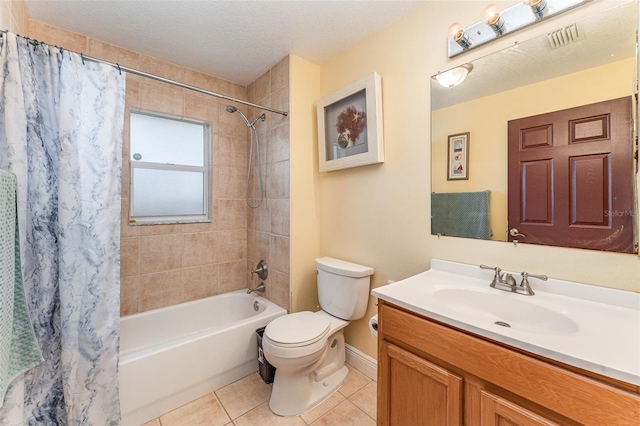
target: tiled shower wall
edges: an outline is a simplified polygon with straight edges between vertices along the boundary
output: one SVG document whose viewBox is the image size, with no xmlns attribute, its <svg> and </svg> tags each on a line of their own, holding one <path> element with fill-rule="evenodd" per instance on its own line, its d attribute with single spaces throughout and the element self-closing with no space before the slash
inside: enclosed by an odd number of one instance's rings
<svg viewBox="0 0 640 426">
<path fill-rule="evenodd" d="M 247 237 L 248 251 L 248 268 L 253 270 L 260 259 L 266 260 L 269 267 L 269 274 L 266 280 L 266 297 L 281 306 L 290 309 L 289 261 L 290 257 L 290 157 L 289 118 L 278 114 L 266 113 L 266 122 L 258 122 L 257 126 L 261 158 L 260 167 L 253 170 L 251 184 L 252 204 L 257 204 L 259 197 L 258 173 L 262 173 L 264 185 L 265 198 L 261 206 L 256 209 L 249 209 Z M 248 86 L 247 94 L 250 102 L 268 106 L 280 110 L 289 111 L 289 56 L 280 62 Z M 250 120 L 262 112 L 250 108 Z M 260 281 L 256 276 L 253 281 L 248 281 L 248 286 L 256 286 Z"/>
<path fill-rule="evenodd" d="M 24 4 L 24 2 L 20 0 L 0 0 L 0 31 L 8 30 L 14 33 L 23 35 L 27 33 L 28 20 Z"/>
<path fill-rule="evenodd" d="M 246 287 L 248 258 L 247 227 L 253 220 L 244 201 L 244 186 L 248 156 L 248 131 L 238 114 L 229 114 L 224 109 L 228 102 L 166 84 L 128 74 L 126 84 L 126 104 L 123 149 L 121 250 L 121 314 L 126 315 L 197 299 Z M 211 123 L 212 137 L 212 223 L 134 226 L 128 223 L 129 179 L 129 124 L 128 115 L 130 107 L 202 120 Z M 35 21 L 29 21 L 29 37 L 71 50 L 240 99 L 247 99 L 247 88 L 227 81 Z M 288 238 L 277 238 L 273 247 L 274 259 L 271 263 L 274 270 L 269 278 L 270 282 L 276 282 L 288 292 Z M 285 173 L 279 168 L 271 174 L 270 186 L 279 199 L 288 198 L 288 169 Z M 289 296 L 274 292 L 272 287 L 267 296 L 287 308 Z M 282 90 L 268 101 L 285 109 L 289 99 L 282 99 Z M 269 129 L 284 125 L 284 121 L 267 112 Z M 251 116 L 256 114 L 237 104 L 238 109 Z M 286 226 L 288 236 L 288 225 L 279 222 L 273 229 L 280 229 Z M 288 157 L 288 121 L 286 121 L 286 143 Z M 285 75 L 288 87 L 288 70 Z M 281 208 L 274 203 L 274 209 Z M 285 132 L 282 127 L 277 132 Z"/>
</svg>

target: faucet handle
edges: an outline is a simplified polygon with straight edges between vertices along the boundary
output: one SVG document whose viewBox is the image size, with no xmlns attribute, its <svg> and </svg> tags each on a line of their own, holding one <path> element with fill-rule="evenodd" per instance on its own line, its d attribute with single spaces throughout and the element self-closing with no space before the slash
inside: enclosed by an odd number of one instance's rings
<svg viewBox="0 0 640 426">
<path fill-rule="evenodd" d="M 498 267 L 494 267 L 485 265 L 483 265 L 482 264 L 478 266 L 482 269 L 490 269 L 495 271 L 497 275 L 498 274 L 499 274 L 501 270 L 502 269 Z"/>
<path fill-rule="evenodd" d="M 497 283 L 501 282 L 501 277 L 500 275 L 502 270 L 498 267 L 494 267 L 483 265 L 478 266 L 482 269 L 489 269 L 494 270 L 495 273 L 492 281 L 490 285 L 491 287 L 495 287 Z"/>
<path fill-rule="evenodd" d="M 538 275 L 530 274 L 525 271 L 521 273 L 522 277 L 522 283 L 521 281 L 520 287 L 524 288 L 525 294 L 528 295 L 533 295 L 535 294 L 531 288 L 528 279 L 528 277 L 540 279 L 544 281 L 548 280 L 548 277 L 545 275 Z"/>
</svg>

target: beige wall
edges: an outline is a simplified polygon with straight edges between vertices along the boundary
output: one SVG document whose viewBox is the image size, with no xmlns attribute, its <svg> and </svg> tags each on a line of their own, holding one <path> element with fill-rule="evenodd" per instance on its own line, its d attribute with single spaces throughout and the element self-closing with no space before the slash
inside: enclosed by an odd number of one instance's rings
<svg viewBox="0 0 640 426">
<path fill-rule="evenodd" d="M 241 118 L 224 110 L 227 101 L 128 74 L 126 85 L 126 105 L 123 153 L 121 250 L 121 314 L 126 315 L 231 291 L 246 288 L 249 267 L 247 239 L 247 223 L 255 223 L 244 201 L 246 169 L 248 158 L 248 131 Z M 212 223 L 132 226 L 128 223 L 129 169 L 128 113 L 132 107 L 211 122 L 212 132 Z M 247 88 L 227 81 L 35 21 L 30 21 L 29 37 L 72 50 L 239 99 L 247 99 Z M 272 227 L 270 237 L 275 249 L 267 260 L 273 268 L 269 279 L 281 287 L 281 291 L 266 294 L 288 308 L 288 236 L 288 212 L 288 122 L 277 115 L 268 113 L 267 126 L 258 128 L 270 133 L 271 147 L 284 158 L 270 162 L 267 184 L 272 196 L 265 205 L 282 214 L 282 220 L 275 214 L 268 216 L 267 223 Z M 260 93 L 267 78 L 267 98 L 258 99 L 281 109 L 288 109 L 288 65 L 285 59 L 251 87 L 252 93 Z M 257 112 L 240 105 L 235 106 L 253 118 Z M 270 153 L 267 158 L 274 160 L 276 154 Z"/>
<path fill-rule="evenodd" d="M 529 85 L 433 111 L 432 118 L 432 172 L 432 191 L 437 193 L 491 190 L 491 225 L 493 233 L 492 240 L 507 241 L 507 121 L 515 119 L 631 95 L 630 82 L 634 67 L 634 59 L 625 60 Z M 447 181 L 447 145 L 448 135 L 470 131 L 469 180 Z M 592 83 L 606 80 L 609 84 L 597 85 Z"/>
<path fill-rule="evenodd" d="M 266 121 L 256 123 L 260 148 L 260 169 L 253 168 L 250 190 L 252 206 L 259 203 L 260 194 L 258 172 L 262 173 L 265 197 L 261 205 L 255 209 L 247 207 L 248 221 L 247 241 L 248 247 L 248 260 L 247 267 L 249 272 L 256 267 L 259 260 L 264 259 L 267 263 L 269 270 L 267 279 L 265 296 L 286 309 L 290 308 L 289 270 L 290 246 L 290 152 L 289 134 L 290 120 L 288 116 L 266 113 Z M 248 86 L 248 101 L 285 111 L 289 110 L 289 81 L 290 67 L 288 56 Z M 256 275 L 252 282 L 247 273 L 247 286 L 254 287 L 261 282 Z M 250 108 L 248 119 L 252 120 L 263 112 Z M 243 173 L 242 194 L 245 190 L 244 181 L 246 169 Z"/>
<path fill-rule="evenodd" d="M 319 177 L 318 164 L 317 129 L 315 114 L 315 101 L 320 98 L 320 67 L 299 57 L 291 55 L 291 91 L 290 95 L 291 135 L 291 156 L 294 160 L 291 165 L 291 295 L 293 312 L 308 310 L 315 311 L 318 304 L 315 259 L 320 256 L 320 212 L 318 182 Z"/>
<path fill-rule="evenodd" d="M 25 7 L 24 2 L 20 0 L 0 0 L 0 31 L 8 30 L 17 34 L 24 35 L 28 33 L 28 19 Z"/>
<path fill-rule="evenodd" d="M 321 174 L 319 179 L 320 215 L 320 251 L 322 255 L 337 257 L 375 267 L 372 287 L 384 285 L 388 279 L 399 280 L 428 269 L 432 257 L 474 264 L 498 265 L 509 270 L 543 273 L 558 278 L 640 292 L 640 261 L 637 256 L 562 248 L 550 248 L 521 244 L 517 247 L 505 242 L 486 241 L 430 236 L 430 220 L 430 76 L 508 46 L 515 41 L 541 34 L 611 6 L 614 2 L 596 0 L 559 17 L 544 22 L 474 50 L 452 60 L 447 60 L 445 39 L 449 25 L 454 22 L 474 23 L 479 19 L 487 2 L 461 1 L 429 1 L 391 25 L 321 66 L 321 96 L 326 95 L 374 71 L 382 76 L 385 153 L 385 163 L 381 164 Z M 376 340 L 369 335 L 365 318 L 351 324 L 345 331 L 347 343 L 376 358 Z M 367 317 L 377 312 L 371 297 Z M 511 6 L 515 1 L 499 2 L 500 7 Z"/>
</svg>

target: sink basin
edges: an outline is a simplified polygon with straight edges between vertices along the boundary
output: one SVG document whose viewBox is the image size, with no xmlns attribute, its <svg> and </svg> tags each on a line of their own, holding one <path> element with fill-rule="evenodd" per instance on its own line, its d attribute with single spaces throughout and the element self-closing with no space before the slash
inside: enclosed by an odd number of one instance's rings
<svg viewBox="0 0 640 426">
<path fill-rule="evenodd" d="M 549 335 L 568 335 L 576 333 L 579 329 L 578 325 L 566 315 L 536 304 L 523 300 L 526 296 L 505 293 L 505 294 L 458 288 L 442 288 L 434 291 L 433 296 L 434 301 L 460 313 L 473 316 L 482 321 L 489 321 L 499 326 L 511 328 L 516 330 Z"/>
</svg>

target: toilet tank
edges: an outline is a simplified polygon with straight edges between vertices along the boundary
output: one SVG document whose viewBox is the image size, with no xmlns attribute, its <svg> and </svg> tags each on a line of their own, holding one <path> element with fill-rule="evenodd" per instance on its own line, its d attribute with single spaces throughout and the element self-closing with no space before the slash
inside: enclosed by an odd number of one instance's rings
<svg viewBox="0 0 640 426">
<path fill-rule="evenodd" d="M 369 298 L 370 277 L 374 272 L 373 268 L 328 257 L 316 258 L 318 294 L 320 305 L 324 311 L 336 317 L 346 320 L 356 320 L 361 318 L 365 315 Z"/>
</svg>

